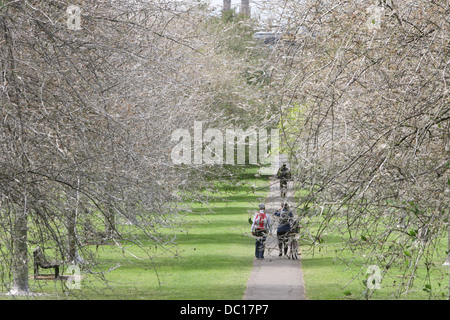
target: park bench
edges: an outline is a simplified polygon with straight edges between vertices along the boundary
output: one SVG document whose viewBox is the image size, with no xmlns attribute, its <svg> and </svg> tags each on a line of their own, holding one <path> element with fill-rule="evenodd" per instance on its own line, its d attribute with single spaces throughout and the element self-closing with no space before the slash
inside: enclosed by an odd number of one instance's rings
<svg viewBox="0 0 450 320">
<path fill-rule="evenodd" d="M 42 249 L 38 246 L 34 251 L 33 253 L 34 261 L 34 278 L 36 279 L 40 276 L 39 272 L 39 268 L 47 269 L 51 269 L 51 268 L 55 269 L 54 279 L 55 278 L 56 280 L 59 276 L 59 268 L 62 263 L 57 261 L 46 261 L 45 257 L 44 257 Z"/>
</svg>

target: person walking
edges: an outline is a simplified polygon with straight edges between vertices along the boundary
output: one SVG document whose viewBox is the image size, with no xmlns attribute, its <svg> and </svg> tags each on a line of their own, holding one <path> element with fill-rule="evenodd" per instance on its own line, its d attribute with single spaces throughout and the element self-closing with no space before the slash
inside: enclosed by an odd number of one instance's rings
<svg viewBox="0 0 450 320">
<path fill-rule="evenodd" d="M 286 195 L 287 188 L 288 184 L 288 182 L 292 177 L 292 175 L 290 171 L 287 167 L 286 164 L 283 164 L 282 167 L 280 167 L 277 173 L 277 178 L 279 179 L 280 183 L 280 187 L 281 197 L 285 197 Z"/>
<path fill-rule="evenodd" d="M 285 256 L 287 254 L 288 246 L 288 235 L 290 231 L 291 227 L 291 222 L 293 218 L 293 213 L 289 209 L 288 203 L 282 203 L 281 208 L 273 215 L 280 218 L 278 227 L 277 228 L 277 235 L 279 251 L 279 257 L 283 256 L 283 250 Z"/>
<path fill-rule="evenodd" d="M 267 238 L 268 233 L 270 233 L 271 227 L 271 221 L 270 216 L 266 214 L 265 209 L 265 204 L 261 203 L 259 206 L 259 211 L 255 214 L 251 228 L 252 235 L 256 237 L 255 248 L 255 258 L 259 260 L 264 259 L 265 243 Z"/>
</svg>

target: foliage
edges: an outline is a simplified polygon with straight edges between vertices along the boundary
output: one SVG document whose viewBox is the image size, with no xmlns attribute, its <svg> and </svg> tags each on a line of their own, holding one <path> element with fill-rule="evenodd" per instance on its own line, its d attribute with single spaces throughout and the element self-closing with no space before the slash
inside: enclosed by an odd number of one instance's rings
<svg viewBox="0 0 450 320">
<path fill-rule="evenodd" d="M 0 265 L 1 285 L 18 294 L 28 294 L 28 270 L 30 250 L 39 245 L 50 254 L 73 263 L 95 265 L 97 259 L 84 248 L 85 241 L 118 241 L 124 237 L 133 237 L 128 224 L 136 225 L 153 245 L 164 246 L 173 236 L 161 233 L 159 229 L 177 226 L 178 212 L 183 211 L 179 195 L 184 190 L 195 191 L 202 183 L 203 171 L 187 178 L 196 168 L 186 172 L 174 167 L 170 160 L 171 133 L 185 123 L 202 117 L 208 95 L 196 81 L 202 72 L 200 56 L 199 44 L 189 40 L 198 22 L 199 9 L 160 1 L 116 1 L 112 7 L 110 1 L 82 2 L 81 7 L 81 30 L 68 28 L 68 8 L 59 1 L 11 1 L 0 12 L 0 64 L 1 72 L 0 105 L 0 241 L 2 257 Z"/>
<path fill-rule="evenodd" d="M 278 114 L 289 134 L 286 140 L 298 185 L 311 191 L 299 200 L 299 207 L 323 206 L 331 218 L 323 222 L 323 229 L 341 230 L 344 237 L 341 246 L 365 256 L 368 262 L 375 263 L 383 270 L 392 263 L 398 264 L 408 279 L 397 283 L 401 292 L 408 293 L 420 264 L 427 263 L 430 274 L 447 259 L 447 251 L 442 246 L 442 235 L 447 233 L 449 214 L 448 164 L 450 145 L 449 135 L 450 125 L 446 81 L 448 30 L 448 4 L 444 1 L 381 1 L 374 7 L 381 12 L 379 28 L 374 28 L 373 8 L 362 2 L 332 1 L 303 1 L 301 5 L 294 1 L 282 1 L 285 10 L 279 20 L 285 21 L 285 29 L 293 31 L 290 42 L 279 43 L 271 60 L 275 70 L 271 84 L 272 94 L 278 96 Z M 290 112 L 298 106 L 306 106 L 300 117 L 289 117 Z M 299 32 L 306 29 L 310 32 Z"/>
<path fill-rule="evenodd" d="M 213 189 L 204 190 L 204 198 L 209 197 L 209 203 L 195 201 L 195 198 L 185 199 L 186 203 L 193 200 L 192 211 L 185 214 L 185 218 L 173 231 L 169 228 L 160 231 L 176 236 L 162 247 L 156 245 L 135 225 L 128 225 L 130 233 L 133 237 L 126 236 L 114 243 L 99 245 L 86 245 L 85 250 L 95 257 L 98 262 L 96 267 L 82 272 L 81 289 L 68 289 L 62 281 L 30 280 L 31 291 L 45 294 L 33 298 L 38 299 L 109 299 L 138 300 L 142 299 L 159 300 L 163 299 L 170 300 L 238 300 L 242 298 L 252 266 L 254 245 L 254 239 L 248 236 L 249 226 L 247 222 L 248 210 L 254 210 L 259 202 L 267 196 L 267 180 L 260 178 L 255 178 L 256 168 L 245 168 L 239 175 L 240 185 L 235 185 L 234 180 L 217 180 Z M 98 277 L 95 273 L 101 273 L 103 278 Z"/>
</svg>

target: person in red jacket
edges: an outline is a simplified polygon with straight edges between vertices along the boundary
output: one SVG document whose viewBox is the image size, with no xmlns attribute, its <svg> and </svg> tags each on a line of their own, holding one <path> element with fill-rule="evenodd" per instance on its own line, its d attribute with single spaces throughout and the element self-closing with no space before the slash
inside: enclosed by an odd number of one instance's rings
<svg viewBox="0 0 450 320">
<path fill-rule="evenodd" d="M 265 243 L 267 238 L 268 233 L 270 233 L 271 223 L 270 217 L 265 211 L 265 205 L 260 203 L 259 207 L 259 211 L 255 214 L 251 228 L 252 235 L 256 237 L 255 250 L 255 258 L 259 260 L 264 259 Z"/>
</svg>

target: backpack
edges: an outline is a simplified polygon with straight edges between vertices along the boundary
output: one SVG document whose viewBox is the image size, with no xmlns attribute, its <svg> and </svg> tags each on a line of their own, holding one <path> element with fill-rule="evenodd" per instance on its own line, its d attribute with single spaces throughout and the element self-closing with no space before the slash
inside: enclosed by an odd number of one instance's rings
<svg viewBox="0 0 450 320">
<path fill-rule="evenodd" d="M 266 229 L 267 221 L 267 216 L 265 212 L 259 212 L 256 217 L 255 221 L 256 229 L 258 230 L 262 230 Z"/>
<path fill-rule="evenodd" d="M 289 169 L 286 168 L 286 169 L 281 168 L 278 173 L 277 176 L 280 179 L 290 179 L 291 175 Z"/>
<path fill-rule="evenodd" d="M 279 216 L 280 218 L 280 222 L 278 222 L 282 225 L 289 223 L 291 219 L 292 219 L 290 215 L 292 213 L 288 210 L 282 209 Z"/>
<path fill-rule="evenodd" d="M 290 231 L 288 232 L 293 233 L 299 233 L 300 229 L 300 225 L 298 220 L 291 220 L 290 227 Z"/>
</svg>

